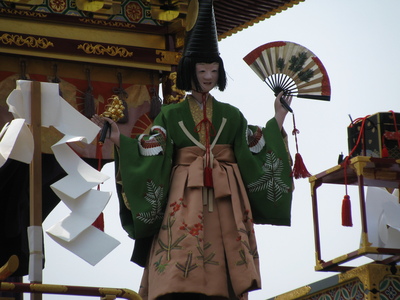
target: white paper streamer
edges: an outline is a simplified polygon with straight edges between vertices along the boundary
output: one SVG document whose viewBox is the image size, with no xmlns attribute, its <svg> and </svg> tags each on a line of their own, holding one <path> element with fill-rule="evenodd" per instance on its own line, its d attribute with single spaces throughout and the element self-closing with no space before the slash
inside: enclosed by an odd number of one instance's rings
<svg viewBox="0 0 400 300">
<path fill-rule="evenodd" d="M 99 214 L 105 207 L 112 193 L 106 193 L 91 189 L 90 191 L 75 199 L 72 198 L 55 190 L 56 194 L 61 198 L 71 211 L 70 214 L 47 230 L 47 233 L 57 237 L 68 242 L 73 240 L 84 230 L 90 226 L 95 221 Z M 96 202 L 90 201 L 96 198 Z"/>
<path fill-rule="evenodd" d="M 100 261 L 121 243 L 93 226 L 89 226 L 77 236 L 73 241 L 67 242 L 54 236 L 50 235 L 55 241 L 87 262 L 92 265 L 96 265 Z"/>
<path fill-rule="evenodd" d="M 67 206 L 71 210 L 70 214 L 48 229 L 47 233 L 57 242 L 92 265 L 96 264 L 117 246 L 119 242 L 91 225 L 101 213 L 111 197 L 111 193 L 98 191 L 93 188 L 110 178 L 96 170 L 86 163 L 69 147 L 67 143 L 78 142 L 91 143 L 99 132 L 100 128 L 77 111 L 60 96 L 58 84 L 41 82 L 41 102 L 42 126 L 48 127 L 53 126 L 65 135 L 61 140 L 51 147 L 58 162 L 68 175 L 50 186 L 57 195 Z M 18 80 L 16 89 L 11 92 L 7 100 L 9 107 L 15 118 L 24 118 L 29 125 L 31 119 L 30 115 L 31 97 L 31 81 Z M 12 135 L 20 129 L 12 147 L 7 139 L 4 146 L 6 155 L 22 152 L 26 155 L 25 161 L 31 162 L 33 150 L 33 141 L 30 132 L 27 136 L 21 121 L 17 121 L 14 130 L 10 131 L 10 127 L 5 133 L 0 148 L 3 149 L 3 141 L 7 134 Z M 32 263 L 37 266 L 38 260 L 36 255 Z M 37 234 L 32 234 L 31 238 L 37 238 Z M 25 154 L 29 149 L 32 153 Z M 26 146 L 32 144 L 32 149 Z M 38 248 L 33 248 L 35 254 Z M 31 241 L 33 246 L 36 241 Z"/>
<path fill-rule="evenodd" d="M 33 156 L 33 148 L 34 150 L 33 138 L 31 132 L 25 123 L 25 119 L 15 119 L 8 123 L 4 126 L 0 133 L 0 168 L 9 158 L 29 164 L 32 160 Z"/>
<path fill-rule="evenodd" d="M 400 205 L 398 202 L 398 198 L 395 194 L 390 194 L 386 189 L 374 187 L 368 187 L 366 201 L 366 210 L 367 222 L 368 238 L 372 247 L 389 248 L 395 248 L 400 249 Z M 383 255 L 369 254 L 368 257 L 378 261 L 383 259 L 387 256 Z"/>
<path fill-rule="evenodd" d="M 59 89 L 58 84 L 53 83 L 41 82 L 41 93 L 42 99 L 41 106 L 42 126 L 46 127 L 53 126 L 60 123 L 60 118 L 62 117 L 60 105 L 61 105 L 62 100 L 69 105 L 66 101 L 59 96 Z M 25 119 L 27 124 L 31 124 L 31 118 L 30 114 L 31 108 L 31 81 L 23 80 L 18 80 L 17 82 L 16 89 L 12 91 L 7 99 L 7 103 L 9 107 L 9 111 L 14 115 L 14 118 L 21 118 Z"/>
</svg>

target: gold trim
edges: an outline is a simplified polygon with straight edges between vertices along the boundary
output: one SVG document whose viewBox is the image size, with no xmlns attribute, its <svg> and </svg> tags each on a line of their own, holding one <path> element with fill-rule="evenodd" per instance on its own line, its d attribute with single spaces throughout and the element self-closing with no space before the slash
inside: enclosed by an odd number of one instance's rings
<svg viewBox="0 0 400 300">
<path fill-rule="evenodd" d="M 379 254 L 378 248 L 376 247 L 371 247 L 367 246 L 365 247 L 359 248 L 357 252 L 358 252 L 359 256 L 366 254 Z"/>
<path fill-rule="evenodd" d="M 339 281 L 340 283 L 357 278 L 362 282 L 366 290 L 372 290 L 374 286 L 378 285 L 387 276 L 392 274 L 390 271 L 388 266 L 375 264 L 368 264 L 351 270 L 344 273 L 338 274 Z"/>
<path fill-rule="evenodd" d="M 332 262 L 333 263 L 335 264 L 346 260 L 348 259 L 348 254 L 344 254 L 346 255 L 343 255 L 333 259 Z"/>
<path fill-rule="evenodd" d="M 24 38 L 20 35 L 5 33 L 1 36 L 0 35 L 0 40 L 4 45 L 10 44 L 8 45 L 14 44 L 18 46 L 29 46 L 27 47 L 46 49 L 51 46 L 52 47 L 54 47 L 54 44 L 45 38 L 35 38 L 31 36 Z"/>
<path fill-rule="evenodd" d="M 350 167 L 352 167 L 356 172 L 357 176 L 365 175 L 364 174 L 364 168 L 366 167 L 367 163 L 368 162 L 361 161 L 357 161 L 350 165 Z"/>
<path fill-rule="evenodd" d="M 85 42 L 96 44 L 111 45 L 116 45 L 124 47 L 137 47 L 144 48 L 165 50 L 165 36 L 161 34 L 146 34 L 135 29 L 123 28 L 119 28 L 108 26 L 102 26 L 102 28 L 97 28 L 93 26 L 82 26 L 87 23 L 60 23 L 54 22 L 50 25 L 46 23 L 44 19 L 32 20 L 32 18 L 16 18 L 10 15 L 8 18 L 0 16 L 0 35 L 4 33 L 20 34 L 26 36 L 46 37 L 51 40 L 57 38 L 57 43 L 70 40 L 78 41 L 83 44 Z M 59 35 L 62 31 L 62 36 Z"/>
<path fill-rule="evenodd" d="M 41 284 L 31 284 L 30 286 L 30 290 L 32 291 L 50 293 L 64 293 L 68 292 L 68 287 L 67 287 L 63 285 L 59 285 Z"/>
<path fill-rule="evenodd" d="M 274 299 L 277 300 L 287 300 L 296 299 L 303 296 L 307 295 L 311 290 L 311 287 L 309 286 L 304 286 L 286 293 L 280 295 L 275 297 Z"/>
<path fill-rule="evenodd" d="M 310 183 L 311 196 L 312 198 L 315 194 L 314 191 L 316 191 L 316 179 L 311 180 L 309 181 Z"/>
<path fill-rule="evenodd" d="M 45 0 L 6 0 L 9 2 L 16 3 L 16 5 L 20 5 L 33 6 L 42 5 L 44 1 Z"/>
<path fill-rule="evenodd" d="M 15 288 L 16 287 L 14 283 L 2 282 L 1 280 L 0 283 L 1 291 L 13 291 Z"/>
<path fill-rule="evenodd" d="M 309 183 L 312 183 L 316 181 L 317 179 L 318 178 L 314 175 L 311 176 L 307 179 L 309 179 Z"/>
<path fill-rule="evenodd" d="M 177 88 L 176 84 L 177 80 L 177 72 L 171 72 L 168 77 L 169 81 L 170 79 L 172 83 L 171 86 L 171 90 L 179 95 L 183 96 L 181 97 L 185 96 L 186 92 Z"/>
<path fill-rule="evenodd" d="M 126 298 L 124 299 L 142 300 L 141 296 L 137 293 L 131 290 L 127 289 L 107 288 L 99 288 L 99 292 L 104 295 L 109 296 L 116 296 Z"/>
<path fill-rule="evenodd" d="M 175 36 L 175 42 L 176 48 L 178 48 L 179 49 L 184 47 L 184 45 L 185 35 L 183 31 L 179 31 Z"/>
<path fill-rule="evenodd" d="M 341 169 L 342 167 L 341 165 L 337 165 L 335 166 L 330 168 L 323 172 L 325 173 L 324 177 L 325 176 L 332 173 L 337 171 Z M 319 178 L 315 175 L 313 175 L 309 177 L 309 182 L 311 183 L 317 181 Z"/>
<path fill-rule="evenodd" d="M 0 267 L 0 281 L 1 281 L 12 275 L 18 268 L 19 266 L 19 260 L 17 256 L 16 255 L 12 255 L 4 265 Z"/>
<path fill-rule="evenodd" d="M 157 58 L 156 61 L 157 63 L 172 64 L 178 64 L 181 57 L 182 56 L 181 53 L 177 52 L 166 51 L 160 50 L 156 50 L 156 55 L 160 55 L 161 57 L 162 58 Z"/>
<path fill-rule="evenodd" d="M 369 248 L 377 249 L 373 247 L 369 247 L 373 244 L 371 242 L 370 244 L 368 237 L 368 233 L 363 232 L 361 236 L 361 248 L 366 248 L 371 249 Z"/>
<path fill-rule="evenodd" d="M 105 295 L 113 295 L 118 296 L 122 295 L 123 291 L 124 290 L 121 290 L 113 288 L 99 288 L 99 292 Z"/>
<path fill-rule="evenodd" d="M 111 57 L 105 56 L 84 56 L 68 54 L 60 54 L 50 52 L 46 54 L 46 58 L 51 59 L 68 60 L 77 62 L 92 63 L 107 65 L 116 66 L 144 69 L 149 69 L 151 70 L 171 72 L 171 66 L 167 65 L 152 63 L 143 63 L 138 61 L 126 60 L 116 60 Z M 35 57 L 39 58 L 43 58 L 43 54 L 38 51 L 35 52 L 28 49 L 22 48 L 12 48 L 0 47 L 1 54 L 3 53 L 15 55 L 22 55 Z"/>
<path fill-rule="evenodd" d="M 316 250 L 315 255 L 315 260 L 316 264 L 314 268 L 317 272 L 318 271 L 323 269 L 322 263 L 325 261 L 321 260 L 318 259 L 319 254 Z"/>
<path fill-rule="evenodd" d="M 0 8 L 0 13 L 6 13 L 16 15 L 26 16 L 30 17 L 47 18 L 47 14 L 46 14 L 39 12 L 23 10 L 20 10 L 8 8 Z"/>
<path fill-rule="evenodd" d="M 136 25 L 131 23 L 123 22 L 112 21 L 97 19 L 79 18 L 79 21 L 83 23 L 94 25 L 109 26 L 121 28 L 125 28 L 129 29 L 136 28 Z"/>
<path fill-rule="evenodd" d="M 368 284 L 367 279 L 368 279 L 366 265 L 359 267 L 343 273 L 338 274 L 339 282 L 339 283 L 343 283 L 343 282 L 352 280 L 356 278 L 358 278 L 364 285 L 365 288 Z"/>
<path fill-rule="evenodd" d="M 108 46 L 106 47 L 102 45 L 98 44 L 94 45 L 89 43 L 86 43 L 78 45 L 77 49 L 79 50 L 83 50 L 86 54 L 105 55 L 106 54 L 110 56 L 118 56 L 126 58 L 127 57 L 131 57 L 133 56 L 133 52 L 129 52 L 126 48 L 122 47 L 114 46 Z"/>
</svg>

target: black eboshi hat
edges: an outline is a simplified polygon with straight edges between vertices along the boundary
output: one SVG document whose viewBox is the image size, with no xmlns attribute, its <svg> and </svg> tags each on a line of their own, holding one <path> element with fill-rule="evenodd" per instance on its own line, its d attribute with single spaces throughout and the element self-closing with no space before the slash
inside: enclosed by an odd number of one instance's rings
<svg viewBox="0 0 400 300">
<path fill-rule="evenodd" d="M 182 90 L 191 91 L 193 82 L 198 89 L 198 82 L 195 73 L 195 65 L 200 62 L 207 63 L 218 62 L 220 65 L 218 86 L 221 91 L 225 89 L 226 83 L 226 76 L 222 60 L 219 54 L 218 45 L 218 38 L 213 6 L 213 0 L 191 0 L 189 4 L 186 29 L 185 44 L 183 55 L 178 65 L 177 80 L 177 87 Z"/>
</svg>

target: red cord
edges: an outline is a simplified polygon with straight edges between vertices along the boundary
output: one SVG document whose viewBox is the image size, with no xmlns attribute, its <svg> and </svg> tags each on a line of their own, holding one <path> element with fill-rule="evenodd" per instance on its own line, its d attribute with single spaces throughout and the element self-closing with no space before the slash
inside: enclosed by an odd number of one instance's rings
<svg viewBox="0 0 400 300">
<path fill-rule="evenodd" d="M 297 154 L 299 152 L 298 147 L 297 133 L 298 134 L 301 132 L 296 128 L 295 117 L 293 112 L 292 116 L 293 122 L 293 128 L 292 135 L 296 136 L 295 137 L 295 141 L 296 151 Z"/>
<path fill-rule="evenodd" d="M 348 162 L 352 155 L 353 154 L 360 143 L 362 137 L 364 141 L 365 139 L 364 131 L 365 125 L 365 123 L 367 119 L 370 115 L 368 115 L 363 118 L 358 118 L 349 126 L 351 127 L 356 123 L 359 121 L 361 121 L 362 122 L 359 135 L 358 134 L 358 138 L 354 146 L 347 157 L 346 158 L 343 163 L 344 167 L 344 181 L 346 194 L 347 196 L 347 168 Z"/>
<path fill-rule="evenodd" d="M 200 132 L 203 125 L 204 125 L 205 132 L 205 136 L 206 160 L 206 165 L 204 175 L 205 173 L 204 178 L 205 186 L 207 187 L 211 187 L 213 186 L 212 181 L 212 175 L 210 157 L 211 157 L 210 148 L 210 130 L 212 130 L 212 134 L 215 135 L 215 129 L 211 121 L 208 119 L 207 114 L 207 108 L 206 104 L 207 100 L 207 93 L 202 93 L 203 114 L 203 118 L 195 127 L 195 131 L 199 133 Z"/>
<path fill-rule="evenodd" d="M 396 134 L 398 134 L 397 122 L 396 121 L 396 116 L 394 112 L 395 111 L 390 110 L 390 111 L 392 114 L 394 125 L 395 130 Z M 397 137 L 398 147 L 400 150 L 400 139 L 398 138 Z M 399 135 L 395 135 L 397 136 Z"/>
</svg>

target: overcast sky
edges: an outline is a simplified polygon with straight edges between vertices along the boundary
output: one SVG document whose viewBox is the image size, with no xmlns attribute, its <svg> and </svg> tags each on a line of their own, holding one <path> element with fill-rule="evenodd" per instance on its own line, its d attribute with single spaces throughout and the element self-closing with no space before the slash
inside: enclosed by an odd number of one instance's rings
<svg viewBox="0 0 400 300">
<path fill-rule="evenodd" d="M 258 46 L 273 41 L 290 41 L 303 45 L 317 55 L 324 65 L 330 77 L 332 96 L 330 102 L 300 99 L 294 99 L 292 104 L 296 117 L 296 124 L 300 132 L 298 136 L 300 152 L 309 171 L 314 175 L 336 165 L 338 156 L 341 152 L 348 154 L 347 127 L 350 122 L 349 114 L 354 119 L 379 112 L 400 111 L 400 102 L 397 93 L 400 65 L 400 43 L 399 26 L 400 0 L 307 0 L 298 5 L 225 39 L 220 42 L 220 52 L 224 60 L 229 79 L 227 90 L 223 93 L 213 92 L 218 100 L 230 103 L 240 108 L 251 124 L 262 125 L 273 116 L 273 94 L 268 88 L 243 61 L 244 56 Z M 256 226 L 261 263 L 263 289 L 250 294 L 250 300 L 266 299 L 336 274 L 334 272 L 314 272 L 315 255 L 310 187 L 307 179 L 300 179 L 295 182 L 291 227 Z M 129 261 L 133 244 L 120 227 L 117 202 L 114 196 L 105 210 L 105 231 L 120 241 L 121 245 L 95 267 L 86 263 L 45 236 L 46 265 L 43 283 L 128 288 L 137 292 L 143 270 Z M 348 191 L 352 200 L 354 226 L 350 228 L 340 226 L 340 207 L 345 191 L 343 186 L 326 185 L 319 189 L 322 250 L 322 259 L 329 260 L 359 248 L 360 231 L 357 188 L 351 186 Z M 45 230 L 66 215 L 68 211 L 61 205 L 54 210 L 44 223 Z M 283 124 L 290 134 L 293 126 L 290 115 Z M 114 190 L 114 183 L 110 180 L 102 186 L 102 190 Z M 78 299 L 73 296 L 52 296 L 43 299 Z M 292 154 L 296 152 L 294 146 L 294 140 L 291 136 L 289 141 Z M 107 165 L 106 172 L 112 173 L 112 165 Z"/>
</svg>

